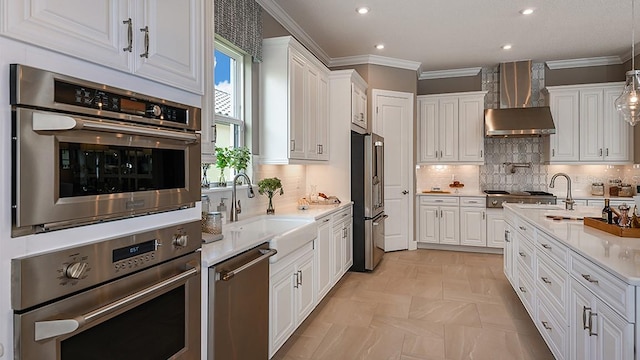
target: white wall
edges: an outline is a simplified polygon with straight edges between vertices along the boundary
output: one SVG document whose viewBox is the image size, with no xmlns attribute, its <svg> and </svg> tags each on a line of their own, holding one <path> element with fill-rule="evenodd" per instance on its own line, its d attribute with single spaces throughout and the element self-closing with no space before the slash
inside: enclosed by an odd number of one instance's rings
<svg viewBox="0 0 640 360">
<path fill-rule="evenodd" d="M 11 215 L 10 211 L 11 195 L 11 110 L 9 102 L 9 64 L 14 63 L 24 64 L 126 89 L 191 105 L 200 107 L 202 102 L 201 96 L 178 90 L 124 73 L 112 70 L 36 47 L 0 37 L 0 154 L 0 248 L 0 340 L 4 353 L 0 358 L 13 359 L 13 315 L 10 302 L 11 286 L 11 259 L 64 246 L 78 244 L 178 223 L 201 218 L 199 207 L 149 216 L 58 231 L 51 233 L 11 238 Z"/>
</svg>

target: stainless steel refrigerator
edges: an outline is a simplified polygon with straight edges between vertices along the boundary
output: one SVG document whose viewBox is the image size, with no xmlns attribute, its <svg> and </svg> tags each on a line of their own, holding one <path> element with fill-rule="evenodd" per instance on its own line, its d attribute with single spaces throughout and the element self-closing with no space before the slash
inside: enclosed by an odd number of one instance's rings
<svg viewBox="0 0 640 360">
<path fill-rule="evenodd" d="M 387 216 L 384 212 L 384 138 L 375 134 L 360 134 L 351 131 L 351 196 L 353 203 L 353 264 L 351 271 L 372 271 L 383 257 L 384 252 L 385 220 Z"/>
</svg>

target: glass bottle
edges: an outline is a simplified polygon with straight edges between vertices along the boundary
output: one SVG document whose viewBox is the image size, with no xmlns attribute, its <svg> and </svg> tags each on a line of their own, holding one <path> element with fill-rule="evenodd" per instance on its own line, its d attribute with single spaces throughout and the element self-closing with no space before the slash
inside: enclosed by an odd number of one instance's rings
<svg viewBox="0 0 640 360">
<path fill-rule="evenodd" d="M 604 199 L 605 203 L 604 207 L 602 210 L 602 220 L 608 222 L 606 223 L 611 224 L 613 223 L 612 212 L 610 206 L 610 199 L 606 198 Z"/>
</svg>

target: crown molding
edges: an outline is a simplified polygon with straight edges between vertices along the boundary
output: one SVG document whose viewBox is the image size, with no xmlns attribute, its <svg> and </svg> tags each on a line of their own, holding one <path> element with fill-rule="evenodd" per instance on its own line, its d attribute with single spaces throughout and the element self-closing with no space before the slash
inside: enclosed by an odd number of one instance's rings
<svg viewBox="0 0 640 360">
<path fill-rule="evenodd" d="M 421 72 L 418 79 L 421 80 L 434 79 L 447 78 L 462 77 L 475 76 L 479 74 L 482 68 L 480 67 L 475 67 L 471 68 L 465 68 L 445 70 L 427 71 Z"/>
<path fill-rule="evenodd" d="M 546 64 L 551 70 L 562 69 L 584 67 L 599 66 L 614 65 L 618 65 L 623 63 L 622 59 L 618 56 L 604 56 L 602 57 L 584 58 L 563 60 L 551 61 L 546 61 Z"/>
<path fill-rule="evenodd" d="M 359 55 L 357 56 L 350 56 L 346 57 L 332 58 L 329 64 L 330 67 L 344 66 L 366 64 L 370 64 L 391 67 L 416 71 L 421 67 L 421 63 L 418 62 L 375 55 Z"/>
<path fill-rule="evenodd" d="M 302 29 L 279 5 L 272 0 L 255 0 L 266 11 L 299 41 L 308 49 L 321 61 L 325 64 L 329 64 L 331 59 L 327 53 Z"/>
</svg>

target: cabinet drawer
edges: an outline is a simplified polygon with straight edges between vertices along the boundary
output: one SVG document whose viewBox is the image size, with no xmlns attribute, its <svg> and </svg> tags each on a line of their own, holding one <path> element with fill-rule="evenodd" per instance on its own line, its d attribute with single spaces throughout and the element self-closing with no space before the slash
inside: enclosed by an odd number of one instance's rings
<svg viewBox="0 0 640 360">
<path fill-rule="evenodd" d="M 535 227 L 527 222 L 521 218 L 519 218 L 516 225 L 516 229 L 522 234 L 532 240 L 536 239 L 535 238 Z"/>
<path fill-rule="evenodd" d="M 598 266 L 591 263 L 578 254 L 571 254 L 572 259 L 570 273 L 574 278 L 629 322 L 635 322 L 635 300 L 634 287 L 627 284 Z"/>
<path fill-rule="evenodd" d="M 332 220 L 334 224 L 337 222 L 343 221 L 351 216 L 351 209 L 349 206 L 349 208 L 342 210 L 332 215 Z"/>
<path fill-rule="evenodd" d="M 566 247 L 562 244 L 556 240 L 543 233 L 539 232 L 536 241 L 537 254 L 543 253 L 548 255 L 552 259 L 558 263 L 563 269 L 568 269 L 568 251 Z"/>
<path fill-rule="evenodd" d="M 569 277 L 567 272 L 543 254 L 538 254 L 537 259 L 537 276 L 535 281 L 538 297 L 542 294 L 548 299 L 548 307 L 555 309 L 560 314 L 566 317 L 569 300 Z"/>
<path fill-rule="evenodd" d="M 459 197 L 455 196 L 440 197 L 430 196 L 421 196 L 420 203 L 420 204 L 429 205 L 459 205 Z"/>
<path fill-rule="evenodd" d="M 486 206 L 486 197 L 461 197 L 460 200 L 460 206 L 485 208 Z"/>
<path fill-rule="evenodd" d="M 567 359 L 570 338 L 568 332 L 568 327 L 562 319 L 559 319 L 557 314 L 547 308 L 542 300 L 538 298 L 537 309 L 537 317 L 536 324 L 542 336 L 557 360 Z"/>
<path fill-rule="evenodd" d="M 535 319 L 535 308 L 536 290 L 532 280 L 531 275 L 525 271 L 518 271 L 517 287 L 515 290 L 517 294 L 520 298 L 525 308 L 528 312 L 532 319 Z"/>
<path fill-rule="evenodd" d="M 525 238 L 521 236 L 517 244 L 517 250 L 515 253 L 517 260 L 519 268 L 523 268 L 529 272 L 529 274 L 535 274 L 534 264 L 535 266 L 534 257 L 534 245 Z"/>
</svg>

